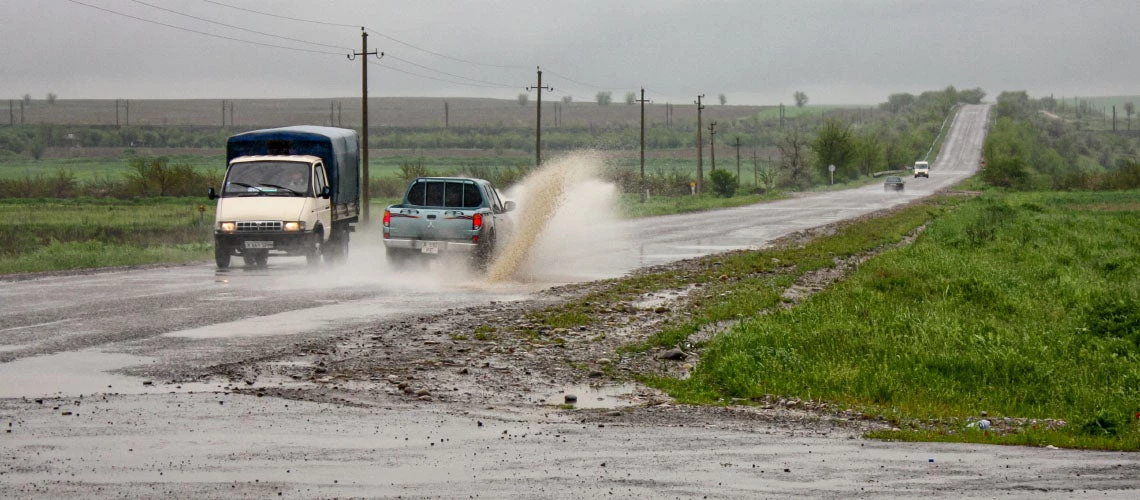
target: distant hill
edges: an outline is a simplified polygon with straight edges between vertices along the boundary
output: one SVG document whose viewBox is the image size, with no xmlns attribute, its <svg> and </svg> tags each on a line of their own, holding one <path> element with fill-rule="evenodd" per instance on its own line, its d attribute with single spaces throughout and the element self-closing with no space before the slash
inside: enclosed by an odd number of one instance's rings
<svg viewBox="0 0 1140 500">
<path fill-rule="evenodd" d="M 22 123 L 27 124 L 219 127 L 223 126 L 239 129 L 305 124 L 359 127 L 361 122 L 360 98 L 278 99 L 99 100 L 75 100 L 59 99 L 52 103 L 38 99 L 21 107 L 19 100 L 8 100 L 9 112 L 7 118 L 0 110 L 0 123 Z M 369 99 L 369 127 L 444 127 L 446 103 L 448 126 L 465 127 L 533 127 L 536 117 L 535 103 L 533 99 L 524 106 L 513 100 L 474 98 L 429 98 L 384 97 Z M 640 119 L 640 106 L 622 102 L 601 106 L 593 102 L 543 101 L 543 127 L 564 126 L 636 126 Z M 671 107 L 673 124 L 695 123 L 695 104 L 682 103 L 669 106 L 665 103 L 646 104 L 647 123 L 664 123 Z M 730 120 L 753 116 L 769 106 L 706 105 L 704 116 L 710 120 Z"/>
</svg>

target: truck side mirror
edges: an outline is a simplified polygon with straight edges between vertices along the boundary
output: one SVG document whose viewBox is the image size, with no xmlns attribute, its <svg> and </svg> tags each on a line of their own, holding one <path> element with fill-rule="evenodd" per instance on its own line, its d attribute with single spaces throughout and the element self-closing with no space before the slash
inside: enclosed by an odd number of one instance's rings
<svg viewBox="0 0 1140 500">
<path fill-rule="evenodd" d="M 324 186 L 321 191 L 320 196 L 321 198 L 325 199 L 329 199 L 331 196 L 331 188 L 328 186 Z"/>
<path fill-rule="evenodd" d="M 516 203 L 513 201 L 505 201 L 504 204 L 504 209 L 506 212 L 510 212 L 516 209 Z"/>
<path fill-rule="evenodd" d="M 214 200 L 218 198 L 217 193 L 214 187 L 210 187 L 209 186 L 207 195 L 209 200 Z"/>
</svg>

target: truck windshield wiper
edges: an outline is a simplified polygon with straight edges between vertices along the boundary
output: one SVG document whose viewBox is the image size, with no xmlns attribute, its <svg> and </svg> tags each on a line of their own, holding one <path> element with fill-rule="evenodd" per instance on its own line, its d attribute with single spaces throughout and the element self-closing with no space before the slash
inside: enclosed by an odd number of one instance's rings
<svg viewBox="0 0 1140 500">
<path fill-rule="evenodd" d="M 286 187 L 273 184 L 261 183 L 262 186 L 270 187 L 287 191 L 291 193 L 296 196 L 303 196 L 303 193 L 294 190 Z"/>
<path fill-rule="evenodd" d="M 232 181 L 228 183 L 231 184 L 247 188 L 255 189 L 259 195 L 264 194 L 264 190 L 260 189 L 259 187 L 244 183 Z M 237 194 L 240 196 L 240 193 Z"/>
</svg>

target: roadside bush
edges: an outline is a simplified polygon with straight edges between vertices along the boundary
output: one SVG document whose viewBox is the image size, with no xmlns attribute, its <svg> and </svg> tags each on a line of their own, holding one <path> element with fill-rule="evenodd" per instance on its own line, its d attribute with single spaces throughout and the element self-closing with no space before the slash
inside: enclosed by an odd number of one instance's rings
<svg viewBox="0 0 1140 500">
<path fill-rule="evenodd" d="M 414 160 L 400 161 L 399 168 L 403 181 L 406 183 L 418 177 L 425 177 L 434 175 L 426 165 L 423 159 L 419 158 Z"/>
<path fill-rule="evenodd" d="M 738 186 L 738 181 L 734 175 L 724 169 L 715 170 L 710 173 L 710 179 L 714 193 L 720 196 L 728 198 L 733 196 Z"/>
<path fill-rule="evenodd" d="M 201 195 L 209 185 L 218 183 L 221 179 L 211 178 L 197 171 L 191 166 L 187 164 L 178 164 L 171 166 L 166 158 L 133 158 L 129 163 L 131 171 L 124 175 L 127 185 L 126 191 L 132 196 L 190 196 Z"/>
<path fill-rule="evenodd" d="M 404 194 L 407 184 L 401 179 L 394 177 L 381 177 L 371 179 L 369 186 L 371 195 L 375 197 L 397 198 L 401 198 Z"/>
</svg>

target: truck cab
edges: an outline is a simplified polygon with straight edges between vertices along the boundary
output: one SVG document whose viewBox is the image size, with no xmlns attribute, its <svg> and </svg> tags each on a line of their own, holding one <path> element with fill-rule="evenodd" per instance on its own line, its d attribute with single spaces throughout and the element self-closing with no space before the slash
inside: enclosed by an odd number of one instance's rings
<svg viewBox="0 0 1140 500">
<path fill-rule="evenodd" d="M 314 126 L 293 126 L 252 131 L 232 136 L 227 141 L 227 168 L 221 193 L 209 188 L 209 198 L 217 201 L 215 228 L 215 258 L 218 269 L 228 269 L 232 256 L 241 256 L 247 267 L 264 267 L 270 255 L 304 255 L 310 265 L 321 261 L 338 262 L 346 258 L 350 234 L 359 218 L 359 153 L 356 132 L 348 129 Z"/>
<path fill-rule="evenodd" d="M 327 175 L 321 159 L 314 156 L 291 155 L 239 157 L 230 162 L 221 193 L 212 194 L 218 200 L 215 229 L 216 264 L 221 268 L 228 267 L 231 255 L 241 255 L 247 265 L 264 266 L 270 253 L 282 255 L 304 255 L 310 263 L 315 263 L 321 255 L 321 246 L 328 242 L 329 233 L 327 229 L 332 227 L 330 193 Z"/>
<path fill-rule="evenodd" d="M 913 172 L 914 178 L 921 177 L 919 176 L 929 178 L 929 163 L 926 161 L 916 161 L 913 168 Z"/>
</svg>

